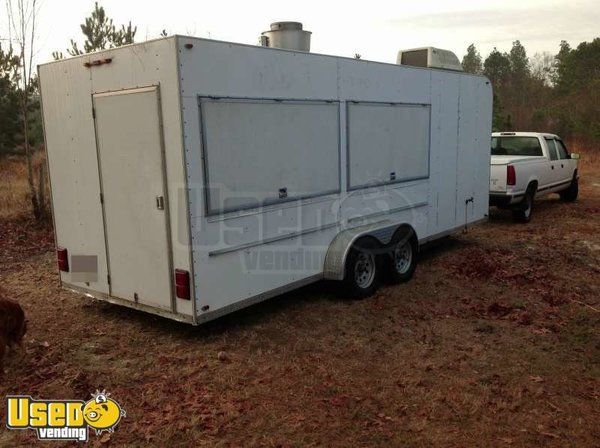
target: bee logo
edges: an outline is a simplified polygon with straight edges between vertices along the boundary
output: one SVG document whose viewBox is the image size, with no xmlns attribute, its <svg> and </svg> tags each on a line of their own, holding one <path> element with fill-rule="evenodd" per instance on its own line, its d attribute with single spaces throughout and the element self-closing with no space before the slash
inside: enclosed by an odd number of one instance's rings
<svg viewBox="0 0 600 448">
<path fill-rule="evenodd" d="M 115 427 L 119 424 L 121 418 L 126 416 L 126 413 L 116 401 L 108 397 L 111 395 L 105 391 L 101 392 L 97 390 L 95 394 L 92 394 L 92 399 L 85 403 L 83 410 L 83 417 L 90 428 L 94 429 L 97 435 L 99 435 L 106 431 L 110 433 L 114 432 Z"/>
</svg>

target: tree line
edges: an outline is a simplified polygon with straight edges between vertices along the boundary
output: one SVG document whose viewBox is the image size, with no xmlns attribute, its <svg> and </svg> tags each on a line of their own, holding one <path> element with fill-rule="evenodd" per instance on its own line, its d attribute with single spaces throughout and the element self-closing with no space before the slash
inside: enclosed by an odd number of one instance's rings
<svg viewBox="0 0 600 448">
<path fill-rule="evenodd" d="M 37 75 L 33 69 L 33 54 L 35 54 L 36 26 L 39 10 L 38 0 L 6 0 L 9 29 L 8 45 L 0 45 L 0 157 L 9 154 L 24 154 L 27 164 L 29 191 L 29 197 L 33 214 L 36 219 L 45 219 L 48 215 L 47 199 L 44 194 L 45 188 L 45 167 L 41 165 L 35 174 L 32 160 L 33 152 L 43 147 L 43 134 L 40 104 L 39 85 Z M 65 50 L 69 56 L 74 56 L 133 43 L 138 29 L 130 23 L 117 27 L 107 15 L 104 9 L 96 2 L 93 10 L 80 26 L 84 39 L 82 50 L 76 41 L 71 38 L 70 47 Z M 54 59 L 64 59 L 64 53 L 56 50 L 53 54 Z"/>
<path fill-rule="evenodd" d="M 519 40 L 514 41 L 509 52 L 501 52 L 494 48 L 484 60 L 475 45 L 471 44 L 462 60 L 463 69 L 468 72 L 488 76 L 493 86 L 494 97 L 493 118 L 493 131 L 537 131 L 555 133 L 570 141 L 577 140 L 584 144 L 592 146 L 600 144 L 600 38 L 595 38 L 592 42 L 581 42 L 576 48 L 572 48 L 567 41 L 562 41 L 557 54 L 546 53 L 536 54 L 529 59 L 526 50 Z"/>
<path fill-rule="evenodd" d="M 9 20 L 11 35 L 6 46 L 0 40 L 0 123 L 0 155 L 22 152 L 23 145 L 28 143 L 37 148 L 43 142 L 37 74 L 32 69 L 32 60 L 27 57 L 35 52 L 30 46 L 35 38 L 35 28 L 33 22 L 37 13 L 37 5 L 35 0 L 29 2 L 21 0 L 13 1 L 7 0 L 7 10 L 11 16 Z M 104 8 L 95 3 L 93 10 L 80 26 L 81 31 L 84 37 L 83 48 L 72 38 L 69 46 L 66 50 L 67 55 L 74 56 L 133 43 L 138 29 L 130 23 L 117 27 L 107 15 Z M 54 60 L 63 59 L 66 55 L 61 51 L 53 51 Z M 27 103 L 27 110 L 21 110 L 24 99 Z M 23 130 L 27 124 L 28 131 Z"/>
<path fill-rule="evenodd" d="M 484 60 L 474 44 L 470 45 L 462 60 L 464 71 L 486 75 L 492 83 L 494 92 L 493 131 L 515 131 L 524 130 L 553 132 L 569 140 L 581 140 L 584 144 L 595 145 L 600 144 L 600 37 L 590 42 L 582 42 L 575 49 L 563 40 L 557 54 L 543 53 L 529 58 L 523 45 L 517 39 L 509 52 L 500 52 L 495 48 Z M 27 161 L 31 203 L 34 217 L 42 218 L 47 208 L 43 203 L 42 172 L 36 185 L 31 159 L 32 152 L 44 146 L 37 75 L 32 68 L 32 56 L 35 51 L 38 0 L 5 0 L 9 21 L 9 43 L 0 46 L 0 157 L 7 154 L 25 154 Z M 131 22 L 117 27 L 101 5 L 95 3 L 93 10 L 80 26 L 84 39 L 82 46 L 73 38 L 65 52 L 69 57 L 134 43 L 137 29 Z M 63 59 L 65 55 L 61 50 L 53 52 L 54 59 Z M 160 36 L 168 35 L 164 29 Z"/>
</svg>

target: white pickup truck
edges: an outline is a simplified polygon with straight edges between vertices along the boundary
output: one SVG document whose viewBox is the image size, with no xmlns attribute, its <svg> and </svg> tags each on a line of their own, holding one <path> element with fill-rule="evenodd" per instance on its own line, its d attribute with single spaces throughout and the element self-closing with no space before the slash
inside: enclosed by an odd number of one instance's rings
<svg viewBox="0 0 600 448">
<path fill-rule="evenodd" d="M 501 132 L 492 134 L 491 149 L 490 196 L 490 205 L 513 210 L 513 215 L 516 220 L 526 222 L 530 220 L 534 198 L 549 193 L 558 193 L 562 200 L 571 202 L 576 200 L 578 195 L 578 154 L 569 154 L 562 140 L 554 134 L 523 132 Z"/>
</svg>

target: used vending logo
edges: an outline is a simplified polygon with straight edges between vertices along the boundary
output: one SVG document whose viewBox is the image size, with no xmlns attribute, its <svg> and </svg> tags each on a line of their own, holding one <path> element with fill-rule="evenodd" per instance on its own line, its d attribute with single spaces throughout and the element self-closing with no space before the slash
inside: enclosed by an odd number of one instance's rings
<svg viewBox="0 0 600 448">
<path fill-rule="evenodd" d="M 119 404 L 105 391 L 97 391 L 92 395 L 92 399 L 86 402 L 79 400 L 35 400 L 29 396 L 8 396 L 7 417 L 7 429 L 30 429 L 36 431 L 39 440 L 64 440 L 87 442 L 90 429 L 95 430 L 97 436 L 105 431 L 111 433 L 126 414 Z"/>
</svg>

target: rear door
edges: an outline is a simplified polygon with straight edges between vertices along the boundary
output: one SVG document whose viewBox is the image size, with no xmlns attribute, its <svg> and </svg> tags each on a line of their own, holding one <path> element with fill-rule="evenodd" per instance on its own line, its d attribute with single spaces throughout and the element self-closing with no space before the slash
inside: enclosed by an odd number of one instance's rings
<svg viewBox="0 0 600 448">
<path fill-rule="evenodd" d="M 571 181 L 573 175 L 573 171 L 572 164 L 567 151 L 563 143 L 559 140 L 555 138 L 555 143 L 558 155 L 560 166 L 560 177 L 561 183 L 566 184 L 561 186 L 561 188 Z"/>
<path fill-rule="evenodd" d="M 561 181 L 562 177 L 561 164 L 558 156 L 558 152 L 556 146 L 554 138 L 544 138 L 548 149 L 549 161 L 549 169 L 550 169 L 547 182 L 543 187 L 552 186 L 547 190 L 552 191 L 555 187 L 555 185 Z"/>
<path fill-rule="evenodd" d="M 108 266 L 111 296 L 156 308 L 172 310 L 171 262 L 170 257 L 167 195 L 165 184 L 162 130 L 158 86 L 98 94 L 93 95 L 98 156 L 101 184 Z"/>
</svg>

